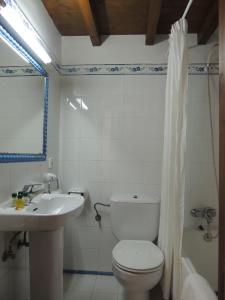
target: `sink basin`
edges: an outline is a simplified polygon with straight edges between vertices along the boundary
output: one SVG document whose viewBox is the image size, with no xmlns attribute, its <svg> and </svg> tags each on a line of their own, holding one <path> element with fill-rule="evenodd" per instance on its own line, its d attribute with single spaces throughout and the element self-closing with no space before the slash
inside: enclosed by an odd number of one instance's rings
<svg viewBox="0 0 225 300">
<path fill-rule="evenodd" d="M 0 231 L 29 231 L 29 240 L 30 244 L 29 251 L 30 273 L 30 282 L 31 298 L 34 300 L 63 300 L 63 227 L 66 221 L 70 218 L 77 218 L 81 213 L 85 202 L 84 197 L 79 195 L 57 194 L 41 194 L 33 198 L 32 203 L 23 209 L 17 210 L 11 206 L 11 199 L 0 204 Z"/>
<path fill-rule="evenodd" d="M 84 205 L 84 198 L 79 195 L 55 194 L 42 194 L 33 198 L 31 204 L 20 210 L 16 210 L 15 208 L 11 207 L 11 200 L 1 203 L 0 208 L 0 231 L 47 231 L 56 230 L 64 226 L 65 222 L 70 218 L 74 218 L 78 217 L 81 213 Z"/>
</svg>

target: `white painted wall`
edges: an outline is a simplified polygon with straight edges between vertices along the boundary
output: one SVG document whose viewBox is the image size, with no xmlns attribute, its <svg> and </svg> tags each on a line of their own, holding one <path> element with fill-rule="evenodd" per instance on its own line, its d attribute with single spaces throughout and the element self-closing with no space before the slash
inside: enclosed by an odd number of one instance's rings
<svg viewBox="0 0 225 300">
<path fill-rule="evenodd" d="M 123 36 L 109 36 L 103 44 L 99 47 L 93 47 L 89 38 L 84 36 L 76 37 L 62 37 L 62 58 L 61 60 L 62 64 L 112 64 L 120 63 L 124 64 L 129 63 L 167 63 L 168 36 L 166 35 L 157 36 L 155 46 L 145 46 L 145 35 L 133 35 L 127 36 L 121 35 Z M 197 37 L 193 34 L 189 34 L 189 56 L 192 63 L 206 62 L 209 50 L 217 39 L 217 35 L 215 34 L 207 45 L 197 46 Z"/>
<path fill-rule="evenodd" d="M 117 241 L 112 233 L 109 215 L 109 209 L 102 209 L 103 218 L 101 228 L 94 219 L 93 203 L 99 201 L 107 204 L 111 195 L 115 193 L 144 193 L 150 195 L 160 195 L 161 163 L 163 136 L 165 90 L 166 75 L 111 76 L 77 76 L 63 77 L 61 94 L 60 149 L 60 173 L 62 186 L 66 191 L 73 186 L 82 185 L 90 191 L 90 199 L 83 214 L 79 219 L 68 224 L 65 231 L 65 268 L 70 269 L 99 270 L 111 271 L 111 250 Z M 185 226 L 194 226 L 195 222 L 190 215 L 190 209 L 200 205 L 216 206 L 216 197 L 212 166 L 212 158 L 210 150 L 209 119 L 207 92 L 207 76 L 189 76 L 188 131 Z M 92 47 L 88 37 L 62 37 L 62 64 L 135 63 L 167 63 L 168 40 L 161 36 L 155 46 L 144 46 L 144 36 L 110 36 L 101 47 Z M 207 46 L 197 46 L 196 35 L 189 35 L 189 54 L 191 63 L 206 63 L 209 51 L 216 40 L 215 36 Z M 88 111 L 80 110 L 75 98 L 82 98 L 88 106 Z M 67 98 L 77 107 L 76 111 L 69 104 Z"/>
</svg>

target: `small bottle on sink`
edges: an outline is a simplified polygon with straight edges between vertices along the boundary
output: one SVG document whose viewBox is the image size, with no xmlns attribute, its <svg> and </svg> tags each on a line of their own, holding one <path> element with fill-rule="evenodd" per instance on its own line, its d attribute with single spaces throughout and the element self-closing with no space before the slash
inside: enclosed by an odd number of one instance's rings
<svg viewBox="0 0 225 300">
<path fill-rule="evenodd" d="M 15 204 L 16 210 L 23 209 L 25 205 L 25 202 L 23 197 L 23 193 L 18 193 L 18 195 L 16 201 L 16 206 Z"/>
<path fill-rule="evenodd" d="M 15 207 L 16 206 L 17 194 L 18 193 L 12 193 L 12 207 Z"/>
</svg>

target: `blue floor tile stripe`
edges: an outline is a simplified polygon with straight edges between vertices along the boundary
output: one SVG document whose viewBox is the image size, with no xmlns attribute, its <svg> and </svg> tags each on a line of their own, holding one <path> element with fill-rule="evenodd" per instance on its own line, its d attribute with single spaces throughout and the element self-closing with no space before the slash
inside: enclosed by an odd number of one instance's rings
<svg viewBox="0 0 225 300">
<path fill-rule="evenodd" d="M 94 271 L 82 270 L 76 270 L 68 269 L 64 269 L 63 273 L 64 272 L 66 274 L 76 274 L 89 275 L 93 275 L 108 276 L 113 276 L 113 273 L 111 272 Z"/>
</svg>

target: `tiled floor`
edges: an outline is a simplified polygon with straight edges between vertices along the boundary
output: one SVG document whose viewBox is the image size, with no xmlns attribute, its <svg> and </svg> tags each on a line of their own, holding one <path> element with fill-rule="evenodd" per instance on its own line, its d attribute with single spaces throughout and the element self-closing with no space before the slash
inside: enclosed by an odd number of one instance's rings
<svg viewBox="0 0 225 300">
<path fill-rule="evenodd" d="M 122 288 L 114 277 L 110 276 L 105 276 L 83 275 L 76 275 L 64 274 L 64 300 L 122 300 Z M 151 291 L 151 300 L 161 300 L 160 294 L 160 290 L 157 288 Z"/>
</svg>

